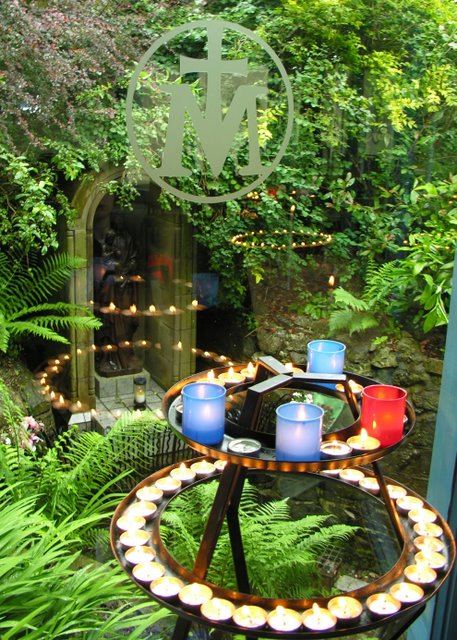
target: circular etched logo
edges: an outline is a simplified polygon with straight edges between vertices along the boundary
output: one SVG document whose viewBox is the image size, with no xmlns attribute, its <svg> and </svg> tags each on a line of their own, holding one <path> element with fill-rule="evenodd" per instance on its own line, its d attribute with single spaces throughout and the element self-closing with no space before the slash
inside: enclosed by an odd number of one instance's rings
<svg viewBox="0 0 457 640">
<path fill-rule="evenodd" d="M 244 195 L 258 187 L 278 165 L 288 145 L 293 125 L 293 97 L 290 82 L 284 67 L 275 52 L 257 34 L 237 24 L 219 20 L 198 20 L 175 28 L 155 41 L 138 63 L 129 85 L 127 97 L 127 130 L 134 154 L 143 169 L 155 183 L 179 198 L 199 203 L 214 203 L 227 201 Z"/>
</svg>

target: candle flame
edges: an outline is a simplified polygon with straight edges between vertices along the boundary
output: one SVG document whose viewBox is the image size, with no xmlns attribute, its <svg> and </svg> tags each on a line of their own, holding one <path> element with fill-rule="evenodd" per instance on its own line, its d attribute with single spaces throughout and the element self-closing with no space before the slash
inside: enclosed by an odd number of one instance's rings
<svg viewBox="0 0 457 640">
<path fill-rule="evenodd" d="M 366 442 L 367 438 L 368 438 L 368 434 L 366 429 L 364 428 L 362 428 L 360 434 L 360 436 L 362 443 Z"/>
<path fill-rule="evenodd" d="M 192 300 L 191 304 L 194 308 L 198 306 L 198 300 L 194 299 L 196 300 Z"/>
<path fill-rule="evenodd" d="M 146 346 L 147 343 L 146 340 L 142 340 L 141 343 L 142 346 Z"/>
<path fill-rule="evenodd" d="M 249 616 L 250 612 L 250 609 L 248 605 L 243 605 L 241 608 L 241 614 L 244 616 Z"/>
<path fill-rule="evenodd" d="M 59 359 L 55 359 L 54 362 L 55 365 L 59 365 L 61 364 Z"/>
<path fill-rule="evenodd" d="M 179 467 L 181 471 L 183 471 L 187 470 L 187 468 L 185 464 L 186 463 L 181 463 Z"/>
<path fill-rule="evenodd" d="M 176 313 L 176 307 L 173 305 L 172 304 L 169 308 L 169 312 L 172 314 Z"/>
<path fill-rule="evenodd" d="M 78 400 L 76 403 L 77 409 L 80 410 L 82 406 L 82 403 Z"/>
<path fill-rule="evenodd" d="M 233 377 L 234 372 L 233 367 L 229 367 L 229 369 L 228 373 L 230 377 Z"/>
<path fill-rule="evenodd" d="M 131 310 L 132 314 L 135 314 L 137 311 L 137 306 L 135 304 L 131 304 L 133 305 L 130 305 L 130 312 Z"/>
<path fill-rule="evenodd" d="M 56 395 L 54 391 L 51 391 L 50 396 L 51 400 L 54 400 Z"/>
<path fill-rule="evenodd" d="M 319 606 L 317 603 L 313 603 L 312 607 L 313 613 L 315 616 L 320 617 L 321 611 Z"/>
<path fill-rule="evenodd" d="M 64 360 L 70 360 L 70 356 L 69 354 L 65 354 L 63 357 Z"/>
<path fill-rule="evenodd" d="M 249 362 L 247 366 L 247 368 L 249 375 L 253 375 L 255 371 L 254 367 L 252 363 L 253 362 Z"/>
<path fill-rule="evenodd" d="M 329 287 L 332 288 L 334 287 L 335 283 L 335 277 L 332 273 L 329 277 L 328 282 Z"/>
<path fill-rule="evenodd" d="M 109 307 L 109 309 L 111 312 L 115 311 L 116 307 L 114 303 L 112 302 L 110 302 Z"/>
<path fill-rule="evenodd" d="M 154 313 L 156 312 L 156 308 L 155 305 L 151 304 L 149 307 L 149 312 Z"/>
<path fill-rule="evenodd" d="M 91 347 L 92 351 L 96 351 L 96 347 L 97 348 L 95 344 L 92 344 Z"/>
<path fill-rule="evenodd" d="M 64 403 L 64 399 L 63 395 L 60 395 L 59 398 L 59 403 L 63 404 Z"/>
<path fill-rule="evenodd" d="M 107 350 L 112 350 L 113 348 L 114 347 L 110 344 L 107 345 Z"/>
<path fill-rule="evenodd" d="M 180 350 L 184 349 L 183 348 L 182 342 L 180 341 L 178 341 L 177 345 L 177 349 Z"/>
<path fill-rule="evenodd" d="M 81 355 L 82 353 L 82 349 L 78 348 L 76 352 L 77 352 L 77 355 Z"/>
<path fill-rule="evenodd" d="M 372 428 L 374 432 L 375 432 L 377 428 L 377 424 L 375 420 L 373 420 Z"/>
<path fill-rule="evenodd" d="M 277 614 L 283 616 L 285 612 L 285 608 L 283 606 L 279 605 L 276 608 L 276 610 Z"/>
<path fill-rule="evenodd" d="M 207 379 L 212 381 L 213 380 L 215 379 L 215 375 L 213 370 L 209 370 L 207 375 Z"/>
<path fill-rule="evenodd" d="M 45 383 L 46 385 L 46 378 L 44 377 L 43 376 L 40 380 L 40 384 L 44 385 Z"/>
</svg>

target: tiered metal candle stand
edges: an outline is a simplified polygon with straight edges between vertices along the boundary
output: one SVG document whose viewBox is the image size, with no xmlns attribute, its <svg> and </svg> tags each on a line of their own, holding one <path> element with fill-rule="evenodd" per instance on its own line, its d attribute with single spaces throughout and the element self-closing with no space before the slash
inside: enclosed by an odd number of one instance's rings
<svg viewBox="0 0 457 640">
<path fill-rule="evenodd" d="M 353 416 L 353 423 L 323 436 L 323 442 L 335 440 L 343 441 L 360 432 L 358 400 L 349 383 L 350 378 L 364 387 L 376 381 L 354 374 L 329 375 L 292 372 L 274 358 L 266 357 L 259 361 L 254 379 L 230 389 L 227 401 L 225 436 L 220 445 L 210 446 L 186 439 L 189 446 L 205 457 L 187 461 L 187 467 L 197 464 L 201 473 L 189 482 L 172 483 L 170 473 L 180 465 L 171 465 L 144 479 L 120 504 L 116 510 L 111 524 L 111 541 L 113 552 L 129 576 L 149 595 L 163 605 L 179 615 L 172 640 L 185 640 L 193 622 L 219 630 L 244 635 L 248 638 L 327 638 L 362 633 L 381 626 L 390 634 L 382 637 L 398 638 L 417 616 L 421 614 L 428 600 L 436 593 L 450 573 L 455 559 L 455 543 L 449 526 L 436 510 L 424 500 L 424 508 L 432 512 L 436 518 L 430 534 L 443 542 L 444 565 L 437 568 L 435 577 L 419 585 L 417 600 L 401 603 L 401 608 L 391 613 L 386 609 L 374 614 L 369 607 L 369 596 L 380 593 L 388 593 L 393 586 L 409 581 L 404 572 L 409 565 L 414 565 L 417 551 L 414 542 L 417 532 L 406 511 L 400 511 L 387 486 L 394 482 L 383 475 L 377 462 L 402 443 L 371 451 L 351 453 L 337 458 L 327 457 L 311 462 L 280 462 L 275 460 L 274 435 L 260 431 L 264 399 L 271 392 L 279 389 L 315 391 L 337 397 L 346 402 Z M 331 598 L 301 599 L 267 598 L 251 594 L 238 515 L 238 507 L 246 475 L 265 471 L 288 473 L 324 474 L 329 482 L 346 482 L 339 477 L 328 473 L 346 468 L 357 468 L 378 481 L 381 499 L 372 495 L 373 500 L 383 500 L 401 549 L 398 560 L 386 573 L 371 583 L 342 595 L 355 597 L 362 605 L 361 615 L 346 620 L 339 618 L 333 628 L 325 630 L 311 630 L 303 625 L 291 631 L 277 630 L 266 623 L 248 627 L 236 622 L 236 615 L 216 621 L 205 615 L 204 610 L 178 596 L 184 586 L 198 583 L 210 588 L 206 596 L 227 600 L 238 610 L 245 605 L 254 605 L 270 613 L 279 605 L 302 613 L 316 603 L 324 609 Z M 167 550 L 160 535 L 161 516 L 171 501 L 180 493 L 219 476 L 218 488 L 193 569 L 189 570 L 178 563 Z M 237 592 L 206 582 L 207 573 L 225 517 L 227 521 L 238 586 Z M 137 529 L 124 531 L 125 519 L 139 500 L 137 492 L 156 485 L 164 487 L 164 494 L 156 503 L 156 511 L 134 525 Z M 171 427 L 182 437 L 179 414 L 180 392 L 185 385 L 202 379 L 200 373 L 174 384 L 164 397 L 163 408 Z M 152 579 L 148 572 L 135 571 L 135 560 L 128 551 L 137 545 L 143 545 L 154 562 Z M 412 407 L 408 403 L 402 442 L 413 429 L 415 417 Z M 161 575 L 175 577 L 173 589 L 162 591 L 156 578 Z M 395 481 L 395 486 L 405 489 L 408 496 L 420 498 L 415 492 Z M 262 443 L 260 450 L 249 451 L 252 438 Z M 342 385 L 341 392 L 322 385 Z M 216 374 L 227 371 L 225 367 L 215 370 Z"/>
</svg>

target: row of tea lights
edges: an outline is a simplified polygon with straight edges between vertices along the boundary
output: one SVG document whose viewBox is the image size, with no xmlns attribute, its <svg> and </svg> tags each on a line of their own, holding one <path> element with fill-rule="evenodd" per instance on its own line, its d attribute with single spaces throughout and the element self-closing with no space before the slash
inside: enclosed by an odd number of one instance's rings
<svg viewBox="0 0 457 640">
<path fill-rule="evenodd" d="M 140 309 L 135 303 L 131 304 L 128 308 L 122 309 L 116 306 L 115 302 L 110 302 L 109 305 L 100 307 L 99 311 L 104 314 L 110 314 L 114 315 L 119 314 L 132 317 L 148 316 L 153 317 L 157 317 L 163 314 L 173 316 L 183 314 L 184 310 L 179 308 L 174 305 L 171 305 L 163 311 L 152 303 L 147 309 Z M 186 305 L 186 309 L 193 311 L 199 311 L 205 309 L 205 306 L 200 303 L 196 298 L 188 305 Z"/>
<path fill-rule="evenodd" d="M 295 631 L 301 627 L 313 631 L 326 631 L 337 625 L 358 624 L 364 609 L 361 601 L 354 597 L 343 595 L 330 599 L 325 607 L 315 603 L 303 613 L 280 605 L 270 612 L 257 605 L 247 605 L 237 606 L 227 599 L 214 597 L 212 589 L 205 584 L 197 583 L 186 584 L 178 577 L 165 574 L 166 568 L 156 560 L 156 551 L 149 545 L 152 534 L 145 529 L 146 524 L 156 513 L 158 504 L 164 496 L 171 496 L 179 490 L 181 486 L 223 470 L 226 461 L 202 459 L 187 466 L 184 462 L 173 468 L 169 474 L 158 478 L 152 485 L 145 484 L 136 491 L 135 500 L 116 521 L 117 528 L 122 531 L 118 541 L 126 548 L 125 559 L 132 568 L 132 576 L 143 585 L 147 583 L 152 594 L 164 600 L 178 600 L 182 607 L 198 612 L 209 621 L 220 622 L 232 621 L 241 628 L 260 628 L 266 625 L 277 631 Z M 366 599 L 366 607 L 369 615 L 375 618 L 385 617 L 396 614 L 402 607 L 417 603 L 424 597 L 425 589 L 432 587 L 438 576 L 438 572 L 443 571 L 448 561 L 442 552 L 446 547 L 441 538 L 443 531 L 435 522 L 437 516 L 433 511 L 424 507 L 424 502 L 419 498 L 408 495 L 405 487 L 388 484 L 387 488 L 399 511 L 403 514 L 407 513 L 417 535 L 413 542 L 418 551 L 415 555 L 415 564 L 407 566 L 404 571 L 405 580 L 392 585 L 388 591 L 372 594 Z M 367 477 L 357 469 L 351 469 L 366 478 L 377 482 L 375 478 Z"/>
</svg>

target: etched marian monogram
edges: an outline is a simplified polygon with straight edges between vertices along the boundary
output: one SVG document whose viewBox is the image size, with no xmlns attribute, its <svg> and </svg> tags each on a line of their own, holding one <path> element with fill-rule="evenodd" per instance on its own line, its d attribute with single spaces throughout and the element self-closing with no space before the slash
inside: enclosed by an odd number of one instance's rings
<svg viewBox="0 0 457 640">
<path fill-rule="evenodd" d="M 271 48 L 254 33 L 238 25 L 222 21 L 202 20 L 179 27 L 156 41 L 139 63 L 129 87 L 127 119 L 129 136 L 135 154 L 146 173 L 159 185 L 181 198 L 198 202 L 221 202 L 244 195 L 260 184 L 277 166 L 287 146 L 292 126 L 293 101 L 289 82 L 283 66 Z M 282 137 L 273 142 L 265 135 L 262 146 L 259 128 L 259 112 L 262 101 L 265 106 L 269 91 L 265 76 L 253 73 L 247 56 L 229 59 L 223 55 L 225 31 L 254 42 L 261 50 L 283 85 L 283 92 L 279 94 L 285 116 Z M 152 76 L 146 69 L 162 46 L 168 45 L 172 40 L 195 29 L 206 31 L 206 57 L 198 58 L 179 54 L 179 75 L 172 81 L 154 83 L 155 93 L 144 102 L 151 109 L 155 119 L 148 123 L 144 116 L 135 120 L 137 101 L 135 97 L 140 78 Z M 229 157 L 233 159 L 235 190 L 222 192 L 217 181 Z M 158 118 L 153 104 L 168 105 L 168 117 L 165 132 L 154 133 Z M 204 180 L 198 183 L 199 173 L 203 171 L 201 157 L 210 169 L 212 180 L 209 189 Z M 198 178 L 192 181 L 194 191 L 186 191 L 185 178 Z M 224 79 L 231 89 L 230 98 L 223 96 Z M 189 158 L 200 159 L 189 166 Z M 189 139 L 195 146 L 192 150 Z"/>
</svg>

